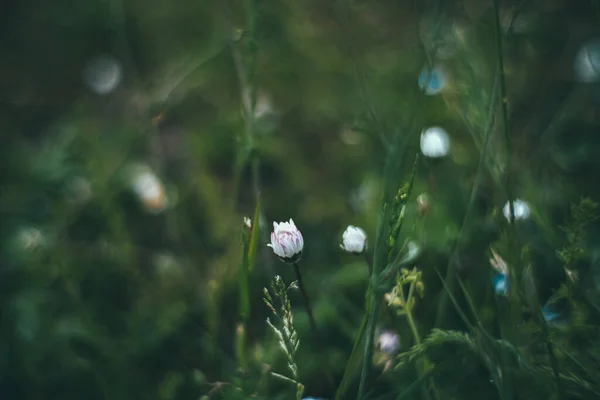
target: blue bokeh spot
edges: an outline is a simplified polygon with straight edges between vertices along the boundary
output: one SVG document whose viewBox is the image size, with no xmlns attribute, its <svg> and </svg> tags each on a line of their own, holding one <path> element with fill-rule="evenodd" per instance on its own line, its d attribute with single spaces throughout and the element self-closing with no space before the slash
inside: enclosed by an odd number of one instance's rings
<svg viewBox="0 0 600 400">
<path fill-rule="evenodd" d="M 508 281 L 506 276 L 507 275 L 499 273 L 501 274 L 497 274 L 492 278 L 492 282 L 494 289 L 494 290 L 497 295 L 506 295 L 508 291 Z"/>
<path fill-rule="evenodd" d="M 419 87 L 427 94 L 431 95 L 439 93 L 442 89 L 445 83 L 442 71 L 436 67 L 432 69 L 426 68 L 419 74 L 418 81 Z"/>
</svg>

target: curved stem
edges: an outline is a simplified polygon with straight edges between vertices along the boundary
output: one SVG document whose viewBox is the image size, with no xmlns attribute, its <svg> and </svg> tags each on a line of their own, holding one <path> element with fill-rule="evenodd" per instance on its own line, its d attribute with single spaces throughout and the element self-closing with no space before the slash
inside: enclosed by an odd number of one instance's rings
<svg viewBox="0 0 600 400">
<path fill-rule="evenodd" d="M 372 261 L 369 257 L 366 251 L 363 254 L 363 256 L 367 265 L 368 269 L 369 277 L 373 276 L 372 275 L 373 269 Z"/>
<path fill-rule="evenodd" d="M 410 286 L 408 295 L 405 299 L 404 292 L 402 286 L 399 287 L 400 293 L 399 293 L 401 297 L 404 304 L 404 309 L 406 318 L 408 323 L 416 345 L 420 345 L 421 341 L 415 322 L 412 315 L 412 299 L 414 288 L 414 281 Z"/>
<path fill-rule="evenodd" d="M 484 164 L 489 148 L 490 140 L 495 121 L 495 116 L 496 104 L 499 92 L 499 68 L 495 74 L 488 114 L 488 120 L 484 135 L 484 140 L 474 179 L 465 213 L 462 220 L 457 237 L 460 238 L 466 227 L 467 222 L 471 214 L 483 176 Z M 454 278 L 454 270 L 453 266 L 454 256 L 458 246 L 458 240 L 451 249 L 445 276 L 444 281 L 453 293 L 456 286 L 456 281 Z M 442 291 L 436 315 L 435 323 L 435 327 L 441 328 L 444 322 L 446 315 L 446 310 L 448 299 L 448 292 Z"/>
<path fill-rule="evenodd" d="M 303 282 L 300 269 L 298 262 L 294 262 L 294 267 L 299 288 L 302 294 L 309 319 L 310 328 L 312 332 L 315 343 L 319 351 L 324 355 L 324 347 L 321 341 L 321 339 L 312 310 L 311 302 Z M 327 384 L 331 390 L 334 390 L 334 384 L 333 377 L 331 373 L 331 367 L 327 358 L 324 359 L 325 369 L 324 373 Z"/>
<path fill-rule="evenodd" d="M 371 303 L 370 312 L 368 317 L 367 332 L 363 363 L 363 367 L 361 373 L 358 396 L 358 400 L 364 399 L 366 394 L 366 382 L 371 365 L 373 352 L 375 331 L 376 329 L 377 319 L 381 304 L 376 294 L 376 290 L 371 290 Z"/>
<path fill-rule="evenodd" d="M 319 337 L 316 323 L 313 314 L 309 296 L 306 290 L 303 282 L 299 265 L 297 262 L 294 262 L 294 267 L 299 288 L 302 294 L 305 305 L 305 308 L 309 317 L 309 322 L 311 330 L 318 344 L 319 342 Z"/>
</svg>

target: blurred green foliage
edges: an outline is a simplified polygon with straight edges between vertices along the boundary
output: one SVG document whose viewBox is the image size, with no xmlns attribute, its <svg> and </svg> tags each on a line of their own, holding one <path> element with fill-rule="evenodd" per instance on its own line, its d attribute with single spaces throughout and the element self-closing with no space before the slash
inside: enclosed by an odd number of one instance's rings
<svg viewBox="0 0 600 400">
<path fill-rule="evenodd" d="M 85 1 L 6 0 L 0 4 L 0 283 L 0 399 L 159 399 L 240 398 L 291 399 L 295 389 L 268 374 L 286 369 L 286 359 L 268 327 L 262 291 L 276 274 L 291 284 L 295 274 L 266 248 L 272 222 L 293 219 L 304 235 L 303 274 L 326 351 L 313 344 L 300 293 L 289 291 L 300 345 L 295 360 L 305 395 L 333 398 L 335 390 L 323 376 L 327 364 L 336 386 L 340 383 L 364 314 L 369 270 L 362 259 L 342 253 L 337 244 L 348 223 L 363 227 L 374 245 L 381 200 L 408 180 L 423 128 L 443 126 L 452 141 L 448 156 L 436 159 L 421 156 L 398 244 L 414 241 L 420 254 L 410 267 L 418 267 L 425 290 L 411 310 L 423 342 L 417 346 L 409 324 L 383 307 L 377 330 L 390 329 L 401 335 L 400 357 L 375 354 L 377 365 L 369 365 L 368 396 L 379 399 L 422 398 L 421 383 L 434 382 L 440 399 L 554 398 L 559 384 L 568 398 L 594 399 L 600 396 L 598 323 L 600 315 L 599 225 L 591 215 L 579 213 L 599 198 L 599 85 L 578 82 L 573 60 L 588 40 L 599 37 L 597 1 L 501 1 L 499 11 L 512 145 L 508 166 L 498 90 L 493 1 L 281 0 Z M 493 292 L 490 247 L 523 270 L 517 319 L 509 301 Z M 503 209 L 508 197 L 505 176 L 512 173 L 512 193 L 530 205 L 530 219 L 516 221 L 513 248 Z M 416 83 L 423 68 L 440 65 L 449 79 L 440 94 L 427 97 Z M 539 309 L 549 300 L 558 307 L 561 321 L 545 323 Z M 446 289 L 436 270 L 464 285 Z M 345 398 L 355 399 L 359 376 L 353 375 Z M 252 217 L 252 241 L 244 232 L 243 216 Z M 417 371 L 411 363 L 421 358 L 428 361 Z M 427 192 L 427 208 L 415 199 Z M 440 299 L 450 294 L 452 299 L 441 308 Z"/>
</svg>

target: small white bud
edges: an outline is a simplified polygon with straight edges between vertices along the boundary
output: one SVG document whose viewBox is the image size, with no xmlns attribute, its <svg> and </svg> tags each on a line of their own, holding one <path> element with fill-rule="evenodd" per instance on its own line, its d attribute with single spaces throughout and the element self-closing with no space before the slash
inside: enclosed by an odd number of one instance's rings
<svg viewBox="0 0 600 400">
<path fill-rule="evenodd" d="M 443 157 L 448 154 L 450 147 L 450 140 L 446 131 L 439 127 L 432 127 L 427 129 L 421 134 L 420 143 L 420 147 L 423 154 L 428 157 L 435 158 Z"/>
<path fill-rule="evenodd" d="M 302 234 L 295 225 L 291 218 L 289 222 L 273 223 L 274 230 L 271 234 L 271 243 L 266 246 L 273 248 L 273 252 L 285 262 L 291 263 L 295 262 L 300 258 L 303 248 L 304 243 Z"/>
<path fill-rule="evenodd" d="M 344 251 L 355 254 L 362 254 L 366 250 L 367 244 L 367 236 L 364 230 L 359 227 L 349 225 L 344 232 L 342 236 L 342 244 L 339 245 Z"/>
</svg>

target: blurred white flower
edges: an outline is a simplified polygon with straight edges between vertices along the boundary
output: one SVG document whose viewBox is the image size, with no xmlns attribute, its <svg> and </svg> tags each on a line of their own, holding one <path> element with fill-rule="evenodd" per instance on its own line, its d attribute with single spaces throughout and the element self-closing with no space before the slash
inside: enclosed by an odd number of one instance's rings
<svg viewBox="0 0 600 400">
<path fill-rule="evenodd" d="M 267 245 L 267 246 L 272 248 L 274 253 L 284 261 L 291 263 L 295 262 L 300 258 L 303 248 L 304 243 L 302 234 L 295 225 L 291 218 L 288 222 L 280 222 L 282 223 L 273 222 L 274 231 L 271 234 L 271 243 Z"/>
<path fill-rule="evenodd" d="M 514 215 L 515 220 L 521 220 L 529 218 L 530 212 L 529 205 L 524 201 L 519 199 L 515 199 L 517 200 L 513 201 Z M 510 206 L 508 201 L 503 208 L 503 213 L 506 219 L 510 221 Z"/>
<path fill-rule="evenodd" d="M 101 95 L 109 93 L 117 87 L 121 81 L 122 77 L 122 67 L 118 60 L 111 56 L 105 55 L 91 59 L 86 65 L 83 72 L 84 83 L 94 92 Z"/>
<path fill-rule="evenodd" d="M 41 231 L 37 228 L 33 227 L 25 227 L 20 229 L 17 235 L 18 242 L 20 246 L 23 250 L 33 250 L 38 247 L 43 243 L 44 238 Z"/>
<path fill-rule="evenodd" d="M 592 83 L 600 80 L 600 40 L 596 39 L 585 44 L 576 55 L 574 63 L 574 71 L 578 81 L 586 83 Z"/>
<path fill-rule="evenodd" d="M 244 225 L 248 230 L 252 229 L 252 222 L 250 218 L 248 217 L 244 217 L 243 220 Z"/>
<path fill-rule="evenodd" d="M 168 203 L 165 189 L 162 183 L 154 173 L 147 170 L 139 171 L 133 176 L 132 183 L 132 188 L 147 210 L 154 212 L 158 212 L 162 211 L 166 208 Z"/>
<path fill-rule="evenodd" d="M 420 147 L 423 154 L 428 157 L 434 157 L 432 158 L 442 157 L 448 154 L 450 147 L 450 142 L 449 137 L 446 131 L 439 127 L 432 127 L 427 129 L 421 134 Z"/>
<path fill-rule="evenodd" d="M 344 232 L 342 236 L 342 244 L 339 246 L 345 251 L 351 253 L 358 254 L 362 254 L 366 250 L 367 244 L 367 236 L 364 230 L 359 227 L 349 225 Z"/>
<path fill-rule="evenodd" d="M 406 262 L 414 260 L 420 253 L 420 248 L 416 242 L 412 241 L 411 241 L 407 243 L 407 252 L 405 258 Z"/>
<path fill-rule="evenodd" d="M 379 335 L 378 341 L 379 349 L 387 355 L 392 356 L 396 354 L 400 347 L 400 339 L 399 335 L 394 332 L 390 331 L 385 331 Z"/>
</svg>

